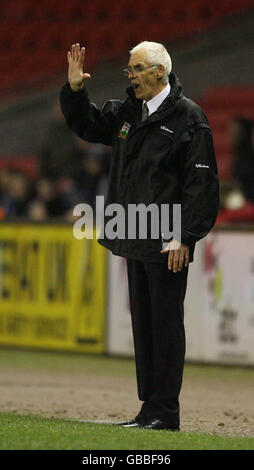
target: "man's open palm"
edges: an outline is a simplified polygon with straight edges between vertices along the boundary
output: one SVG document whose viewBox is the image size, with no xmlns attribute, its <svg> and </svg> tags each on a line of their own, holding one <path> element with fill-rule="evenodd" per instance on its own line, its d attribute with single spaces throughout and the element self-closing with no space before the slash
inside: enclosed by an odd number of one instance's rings
<svg viewBox="0 0 254 470">
<path fill-rule="evenodd" d="M 84 73 L 84 65 L 85 51 L 85 47 L 80 48 L 79 42 L 72 45 L 71 51 L 68 51 L 67 56 L 69 66 L 68 69 L 68 79 L 71 87 L 73 91 L 77 91 L 81 89 L 83 83 L 86 79 L 91 77 L 91 75 L 87 73 Z"/>
</svg>

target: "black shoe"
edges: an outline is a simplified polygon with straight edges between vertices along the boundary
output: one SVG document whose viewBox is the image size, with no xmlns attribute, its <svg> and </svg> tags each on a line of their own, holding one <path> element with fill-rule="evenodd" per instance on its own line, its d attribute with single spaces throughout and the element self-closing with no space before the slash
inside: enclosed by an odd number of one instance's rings
<svg viewBox="0 0 254 470">
<path fill-rule="evenodd" d="M 149 409 L 149 404 L 146 402 L 144 402 L 139 413 L 138 414 L 135 418 L 129 421 L 128 421 L 117 423 L 115 424 L 129 428 L 140 427 L 141 425 L 146 424 L 147 420 L 149 421 L 149 418 L 146 417 L 147 413 L 147 409 Z"/>
<path fill-rule="evenodd" d="M 117 423 L 117 425 L 124 426 L 122 427 L 128 428 L 132 428 L 139 427 L 139 425 L 135 418 L 129 421 Z"/>
<path fill-rule="evenodd" d="M 126 427 L 126 428 L 141 427 L 146 424 L 146 423 L 150 421 L 146 418 L 146 419 L 139 414 L 133 419 L 129 421 L 117 423 L 117 425 L 120 425 Z"/>
<path fill-rule="evenodd" d="M 165 429 L 163 430 L 175 431 L 173 432 L 178 431 L 180 430 L 179 426 L 174 426 L 155 418 L 154 418 L 150 420 L 150 421 L 143 424 L 138 424 L 137 422 L 138 426 L 137 427 L 144 429 L 161 430 Z"/>
</svg>

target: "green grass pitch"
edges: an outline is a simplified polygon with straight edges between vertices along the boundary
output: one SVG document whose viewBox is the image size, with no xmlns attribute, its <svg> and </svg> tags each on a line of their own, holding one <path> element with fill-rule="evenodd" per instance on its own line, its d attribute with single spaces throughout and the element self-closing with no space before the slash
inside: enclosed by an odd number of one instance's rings
<svg viewBox="0 0 254 470">
<path fill-rule="evenodd" d="M 36 416 L 24 416 L 7 413 L 0 413 L 0 450 L 7 450 L 107 450 L 211 450 L 253 450 L 253 439 L 242 437 L 228 437 L 199 433 L 176 433 L 168 431 L 161 431 L 126 429 L 113 425 L 83 423 L 72 421 L 49 418 L 43 418 Z"/>
</svg>

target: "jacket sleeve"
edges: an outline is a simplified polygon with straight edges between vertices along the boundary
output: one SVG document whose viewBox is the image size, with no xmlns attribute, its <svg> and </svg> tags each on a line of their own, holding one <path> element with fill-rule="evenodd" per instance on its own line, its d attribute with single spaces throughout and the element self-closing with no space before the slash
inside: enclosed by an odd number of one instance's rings
<svg viewBox="0 0 254 470">
<path fill-rule="evenodd" d="M 74 133 L 84 140 L 89 142 L 100 143 L 107 145 L 112 145 L 112 139 L 115 126 L 116 116 L 122 104 L 120 100 L 111 100 L 106 102 L 100 110 L 95 104 L 90 102 L 87 91 L 84 87 L 79 91 L 75 92 L 71 90 L 69 83 L 66 83 L 63 87 L 60 94 L 60 105 L 68 125 Z"/>
<path fill-rule="evenodd" d="M 185 134 L 186 138 L 185 150 L 182 164 L 183 186 L 182 192 L 181 223 L 182 234 L 181 239 L 182 243 L 189 245 L 195 245 L 196 242 L 208 234 L 215 223 L 219 209 L 220 202 L 219 199 L 219 183 L 217 167 L 214 151 L 213 140 L 211 130 L 207 124 L 200 123 L 197 124 Z"/>
</svg>

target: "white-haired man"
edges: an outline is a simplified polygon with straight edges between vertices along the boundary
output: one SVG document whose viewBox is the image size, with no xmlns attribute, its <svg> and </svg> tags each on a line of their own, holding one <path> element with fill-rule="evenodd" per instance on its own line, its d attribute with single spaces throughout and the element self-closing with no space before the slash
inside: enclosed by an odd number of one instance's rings
<svg viewBox="0 0 254 470">
<path fill-rule="evenodd" d="M 165 247 L 163 232 L 156 237 L 128 236 L 128 219 L 125 237 L 103 235 L 98 241 L 114 253 L 127 258 L 128 279 L 136 364 L 138 395 L 143 404 L 137 416 L 129 422 L 119 423 L 126 427 L 156 429 L 179 430 L 180 426 L 179 395 L 181 390 L 185 352 L 184 312 L 183 306 L 187 282 L 188 266 L 193 259 L 195 243 L 209 232 L 215 222 L 219 206 L 219 186 L 211 132 L 207 119 L 200 107 L 183 95 L 179 80 L 171 71 L 171 59 L 165 47 L 158 43 L 144 41 L 131 50 L 128 66 L 125 73 L 131 81 L 126 101 L 110 100 L 100 109 L 90 101 L 84 83 L 91 75 L 83 72 L 85 49 L 78 44 L 74 44 L 68 54 L 68 83 L 62 88 L 61 95 L 62 110 L 71 129 L 82 138 L 90 142 L 99 142 L 112 146 L 112 159 L 108 194 L 105 209 L 112 203 L 122 204 L 126 214 L 131 204 L 155 204 L 160 209 L 164 204 L 169 206 L 169 230 L 173 227 L 172 204 L 181 204 L 181 239 L 170 239 Z M 105 224 L 114 217 L 105 216 Z"/>
</svg>

